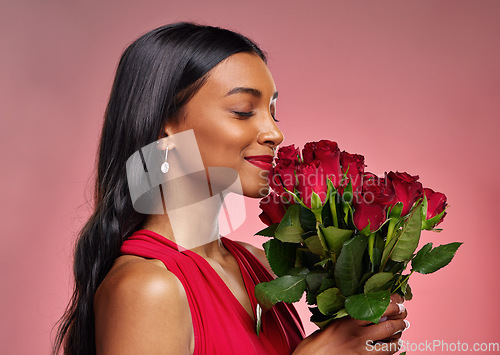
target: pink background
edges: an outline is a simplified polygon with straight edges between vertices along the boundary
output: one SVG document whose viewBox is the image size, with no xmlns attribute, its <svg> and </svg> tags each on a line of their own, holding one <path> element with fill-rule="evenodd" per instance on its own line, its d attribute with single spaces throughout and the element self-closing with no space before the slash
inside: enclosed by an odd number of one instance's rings
<svg viewBox="0 0 500 355">
<path fill-rule="evenodd" d="M 441 234 L 423 233 L 422 241 L 438 244 L 463 240 L 454 263 L 432 275 L 411 277 L 415 299 L 407 303 L 412 326 L 402 337 L 411 342 L 442 340 L 446 342 L 500 342 L 497 325 L 499 313 L 498 254 L 499 149 L 500 85 L 500 1 L 431 0 L 309 1 L 205 1 L 86 1 L 74 2 L 21 0 L 2 4 L 0 74 L 2 138 L 2 227 L 0 257 L 1 282 L 0 305 L 0 348 L 4 354 L 48 354 L 52 327 L 67 304 L 70 294 L 72 245 L 74 236 L 89 214 L 90 180 L 104 110 L 118 59 L 125 47 L 141 34 L 166 23 L 185 20 L 228 27 L 254 38 L 269 54 L 269 64 L 279 90 L 278 111 L 279 124 L 286 137 L 284 144 L 299 144 L 324 138 L 337 141 L 342 149 L 365 155 L 369 171 L 381 174 L 387 169 L 419 174 L 424 185 L 446 193 L 451 206 Z M 263 227 L 258 218 L 258 200 L 247 200 L 247 222 L 231 237 L 261 245 L 265 238 L 251 236 Z M 315 329 L 305 305 L 299 306 L 308 334 Z"/>
</svg>

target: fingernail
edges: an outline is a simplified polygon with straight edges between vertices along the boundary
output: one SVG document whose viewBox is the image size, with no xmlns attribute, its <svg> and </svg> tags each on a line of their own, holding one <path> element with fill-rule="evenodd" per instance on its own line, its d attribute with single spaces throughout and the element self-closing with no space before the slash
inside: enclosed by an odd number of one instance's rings
<svg viewBox="0 0 500 355">
<path fill-rule="evenodd" d="M 384 316 L 379 319 L 379 323 L 382 322 L 383 322 L 387 320 L 387 316 Z"/>
<path fill-rule="evenodd" d="M 392 334 L 395 335 L 402 332 L 404 330 L 399 329 L 401 330 L 397 330 L 397 331 Z"/>
<path fill-rule="evenodd" d="M 410 322 L 405 319 L 404 321 L 405 325 L 405 329 L 404 330 L 408 329 L 410 326 Z"/>
<path fill-rule="evenodd" d="M 403 313 L 406 309 L 404 305 L 400 303 L 397 303 L 397 304 L 399 308 L 399 314 Z"/>
</svg>

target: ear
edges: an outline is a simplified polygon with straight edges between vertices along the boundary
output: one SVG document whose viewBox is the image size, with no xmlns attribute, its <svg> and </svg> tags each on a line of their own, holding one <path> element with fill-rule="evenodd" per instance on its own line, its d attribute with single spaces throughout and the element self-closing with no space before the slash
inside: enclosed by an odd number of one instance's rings
<svg viewBox="0 0 500 355">
<path fill-rule="evenodd" d="M 169 122 L 167 122 L 164 126 L 162 134 L 162 137 L 166 135 L 167 136 L 173 135 L 182 131 L 182 130 L 179 123 Z"/>
</svg>

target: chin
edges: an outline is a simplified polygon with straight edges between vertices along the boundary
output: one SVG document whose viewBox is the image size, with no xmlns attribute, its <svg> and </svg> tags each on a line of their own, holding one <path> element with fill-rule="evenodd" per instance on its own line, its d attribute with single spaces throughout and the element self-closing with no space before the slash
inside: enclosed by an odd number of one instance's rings
<svg viewBox="0 0 500 355">
<path fill-rule="evenodd" d="M 254 198 L 261 198 L 265 197 L 269 194 L 270 190 L 270 189 L 269 185 L 265 184 L 267 185 L 259 185 L 246 188 L 243 185 L 243 195 L 247 197 Z"/>
</svg>

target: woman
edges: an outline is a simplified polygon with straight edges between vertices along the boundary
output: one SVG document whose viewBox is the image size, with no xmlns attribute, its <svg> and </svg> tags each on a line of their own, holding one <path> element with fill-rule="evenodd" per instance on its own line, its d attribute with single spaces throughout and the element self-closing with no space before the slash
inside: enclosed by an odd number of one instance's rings
<svg viewBox="0 0 500 355">
<path fill-rule="evenodd" d="M 257 337 L 254 331 L 257 313 L 252 288 L 258 282 L 272 279 L 263 251 L 252 246 L 219 237 L 217 219 L 225 192 L 239 186 L 243 196 L 259 198 L 268 193 L 266 163 L 284 138 L 274 118 L 277 92 L 263 52 L 252 42 L 239 34 L 223 29 L 186 23 L 179 23 L 161 27 L 143 35 L 126 49 L 120 60 L 107 109 L 100 142 L 95 190 L 96 209 L 80 233 L 75 252 L 75 288 L 71 302 L 60 326 L 53 352 L 63 347 L 66 354 L 213 354 L 239 353 L 244 354 L 307 354 L 356 353 L 366 351 L 366 342 L 381 340 L 393 346 L 387 353 L 395 353 L 395 345 L 406 325 L 404 307 L 393 301 L 386 312 L 388 321 L 372 326 L 349 318 L 334 322 L 324 331 L 317 332 L 303 340 L 303 329 L 294 307 L 281 303 L 264 313 L 262 333 Z M 161 172 L 168 176 L 175 167 L 196 158 L 196 150 L 178 148 L 187 141 L 172 139 L 188 132 L 193 133 L 202 163 L 203 174 L 191 174 L 174 188 L 165 188 L 164 200 L 149 200 L 151 209 L 163 205 L 165 214 L 152 214 L 138 207 L 130 172 L 134 155 L 140 150 L 145 172 L 152 173 L 142 149 L 155 143 L 171 167 Z M 168 207 L 171 200 L 181 201 L 176 205 Z M 195 186 L 197 193 L 186 195 Z"/>
</svg>

